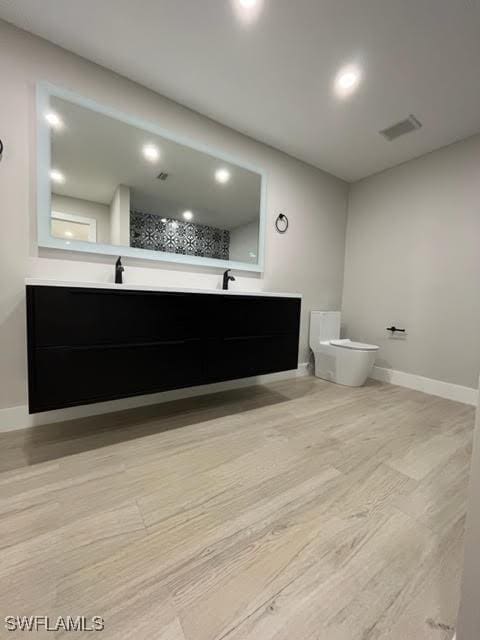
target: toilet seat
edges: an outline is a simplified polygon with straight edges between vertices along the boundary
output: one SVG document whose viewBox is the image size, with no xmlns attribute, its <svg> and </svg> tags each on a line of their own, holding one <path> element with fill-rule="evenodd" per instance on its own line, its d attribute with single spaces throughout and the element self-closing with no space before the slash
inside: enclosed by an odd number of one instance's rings
<svg viewBox="0 0 480 640">
<path fill-rule="evenodd" d="M 365 351 L 376 351 L 380 348 L 378 346 L 364 343 L 355 342 L 348 339 L 337 339 L 333 340 L 329 340 L 329 344 L 333 346 L 352 350 Z"/>
</svg>

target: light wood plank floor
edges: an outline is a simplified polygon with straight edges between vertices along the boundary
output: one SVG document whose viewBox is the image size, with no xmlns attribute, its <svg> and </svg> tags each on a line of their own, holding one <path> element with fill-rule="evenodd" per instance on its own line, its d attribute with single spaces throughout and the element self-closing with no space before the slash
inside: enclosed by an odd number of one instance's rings
<svg viewBox="0 0 480 640">
<path fill-rule="evenodd" d="M 397 387 L 372 382 L 363 388 L 349 389 L 308 377 L 109 415 L 0 435 L 0 637 L 26 637 L 25 632 L 6 633 L 3 628 L 4 615 L 104 616 L 106 626 L 100 637 L 117 640 L 446 640 L 452 638 L 458 601 L 466 498 L 474 408 Z M 52 637 L 53 633 L 36 633 L 32 637 Z"/>
</svg>

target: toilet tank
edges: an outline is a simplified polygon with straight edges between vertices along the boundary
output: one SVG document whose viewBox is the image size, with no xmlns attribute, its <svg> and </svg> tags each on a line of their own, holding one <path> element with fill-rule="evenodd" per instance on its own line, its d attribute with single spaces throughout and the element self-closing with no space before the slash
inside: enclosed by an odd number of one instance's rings
<svg viewBox="0 0 480 640">
<path fill-rule="evenodd" d="M 310 318 L 310 347 L 312 348 L 320 342 L 338 339 L 340 335 L 341 313 L 336 311 L 312 311 Z"/>
</svg>

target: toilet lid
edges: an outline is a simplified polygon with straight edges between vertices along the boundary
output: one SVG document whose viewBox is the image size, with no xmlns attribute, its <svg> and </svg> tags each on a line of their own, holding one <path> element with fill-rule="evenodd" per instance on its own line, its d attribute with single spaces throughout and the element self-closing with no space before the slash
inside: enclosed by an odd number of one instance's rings
<svg viewBox="0 0 480 640">
<path fill-rule="evenodd" d="M 331 340 L 330 344 L 334 346 L 341 347 L 354 350 L 371 351 L 375 351 L 379 349 L 379 346 L 364 343 L 354 342 L 348 339 L 339 339 L 337 340 Z"/>
</svg>

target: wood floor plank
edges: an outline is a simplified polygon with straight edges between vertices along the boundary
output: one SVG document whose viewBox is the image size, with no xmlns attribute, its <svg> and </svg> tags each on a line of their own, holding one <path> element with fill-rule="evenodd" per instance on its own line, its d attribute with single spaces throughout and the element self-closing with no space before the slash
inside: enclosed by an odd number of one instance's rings
<svg viewBox="0 0 480 640">
<path fill-rule="evenodd" d="M 463 445 L 462 440 L 455 436 L 449 437 L 441 435 L 435 435 L 417 446 L 413 447 L 404 455 L 392 457 L 388 463 L 392 468 L 414 479 L 419 480 L 423 479 L 426 475 L 440 465 L 444 464 L 449 457 L 458 449 Z"/>
<path fill-rule="evenodd" d="M 410 493 L 399 496 L 394 500 L 394 504 L 405 513 L 415 518 L 434 532 L 439 533 L 448 529 L 464 515 L 467 507 L 467 495 L 470 461 L 471 456 L 469 447 L 463 447 L 458 449 L 442 464 L 436 467 L 420 481 L 415 489 Z"/>
<path fill-rule="evenodd" d="M 450 527 L 444 529 L 439 535 L 434 537 L 428 553 L 426 553 L 410 581 L 390 606 L 385 608 L 371 629 L 369 640 L 380 640 L 384 638 L 421 638 L 425 640 L 452 640 L 459 605 L 460 583 L 463 561 L 463 542 L 465 518 L 462 517 Z M 362 600 L 364 606 L 370 606 L 370 598 L 363 593 Z"/>
<path fill-rule="evenodd" d="M 407 566 L 414 572 L 413 560 L 422 554 L 424 547 L 428 542 L 423 531 L 419 532 L 414 523 L 405 516 L 393 513 L 377 514 L 367 522 L 355 522 L 351 530 L 342 540 L 342 553 L 340 562 L 336 560 L 338 540 L 332 545 L 330 557 L 326 569 L 315 564 L 297 574 L 293 580 L 239 624 L 234 624 L 223 637 L 233 640 L 252 640 L 257 637 L 266 640 L 285 640 L 295 637 L 310 640 L 325 638 L 336 640 L 359 640 L 367 637 L 369 619 L 361 620 L 351 603 L 365 590 L 372 589 L 373 580 L 381 571 L 388 571 L 388 564 L 393 564 L 389 587 L 402 588 L 408 580 Z M 376 601 L 372 598 L 371 607 L 376 606 Z M 398 540 L 399 530 L 404 535 Z"/>
<path fill-rule="evenodd" d="M 98 616 L 102 617 L 104 621 L 104 629 L 98 635 L 109 640 L 153 640 L 185 640 L 181 624 L 170 598 L 163 588 L 154 582 L 148 583 L 146 582 L 138 589 L 127 594 L 123 598 L 107 600 L 103 599 L 87 608 L 80 602 L 76 605 L 76 609 L 83 606 L 83 614 L 89 617 Z M 57 606 L 64 611 L 66 604 L 61 595 L 57 599 Z M 62 632 L 57 637 L 66 638 L 70 637 L 72 633 Z"/>
</svg>

